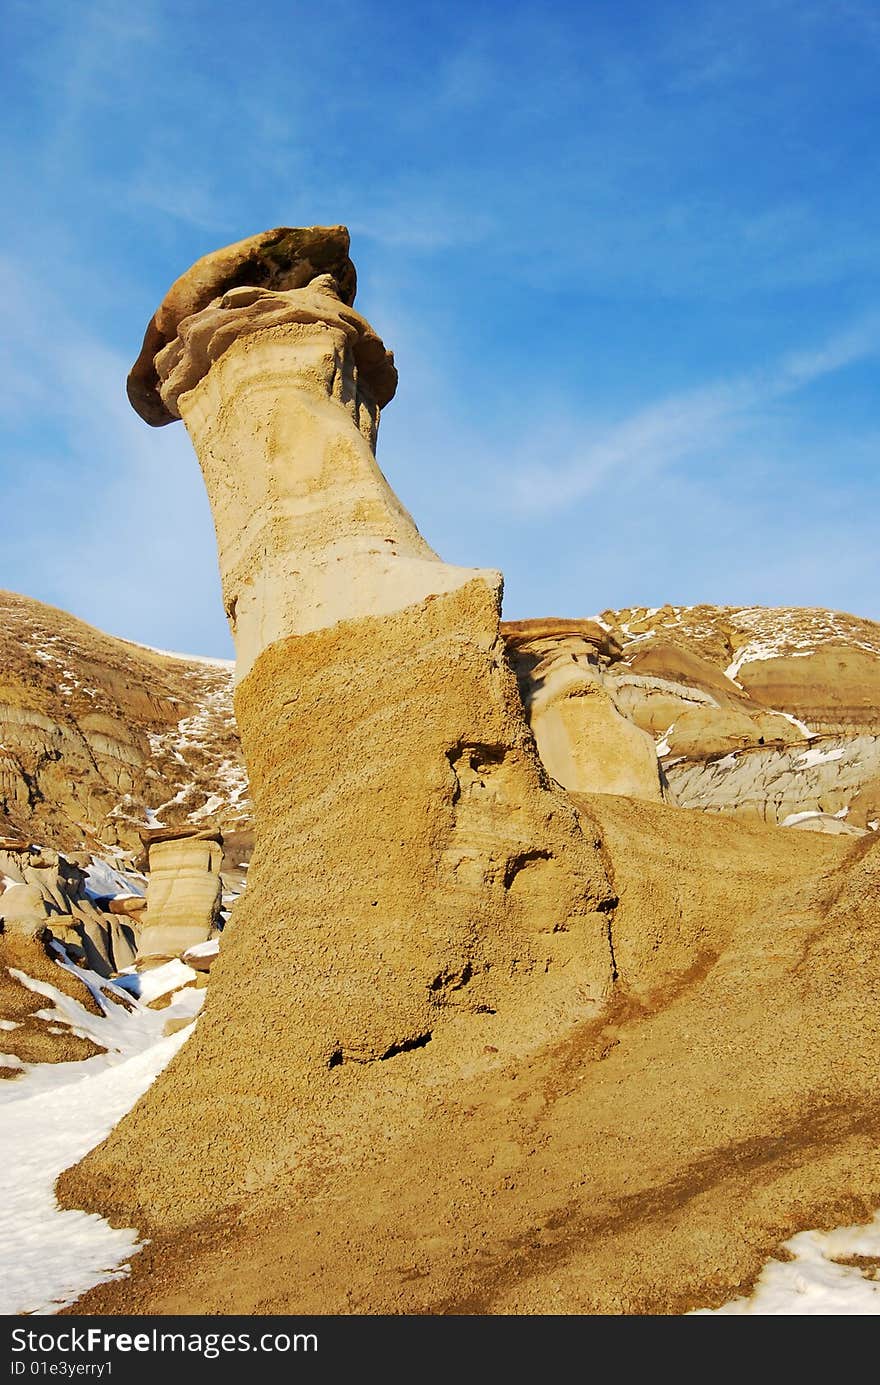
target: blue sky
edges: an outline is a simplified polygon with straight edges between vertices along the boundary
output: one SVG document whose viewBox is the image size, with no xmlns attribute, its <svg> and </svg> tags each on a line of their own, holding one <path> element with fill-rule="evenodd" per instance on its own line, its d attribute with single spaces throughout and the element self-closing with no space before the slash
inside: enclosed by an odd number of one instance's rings
<svg viewBox="0 0 880 1385">
<path fill-rule="evenodd" d="M 402 381 L 380 429 L 379 462 L 429 540 L 447 560 L 504 570 L 506 616 L 585 615 L 611 605 L 693 603 L 828 605 L 880 618 L 878 563 L 880 287 L 880 12 L 874 0 L 567 4 L 331 0 L 226 6 L 197 0 L 7 0 L 0 60 L 4 207 L 0 237 L 2 416 L 0 585 L 57 604 L 112 632 L 166 648 L 227 654 L 210 514 L 183 425 L 152 431 L 129 410 L 123 384 L 148 319 L 172 280 L 205 251 L 275 224 L 347 223 L 359 276 L 358 306 L 395 351 Z"/>
</svg>

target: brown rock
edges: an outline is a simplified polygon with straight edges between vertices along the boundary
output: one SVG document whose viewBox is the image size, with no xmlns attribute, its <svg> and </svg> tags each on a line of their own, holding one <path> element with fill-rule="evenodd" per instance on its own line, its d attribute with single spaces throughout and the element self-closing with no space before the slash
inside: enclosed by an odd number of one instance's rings
<svg viewBox="0 0 880 1385">
<path fill-rule="evenodd" d="M 508 648 L 515 652 L 521 649 L 526 650 L 536 642 L 554 644 L 567 639 L 574 639 L 586 646 L 591 646 L 596 656 L 608 659 L 618 658 L 622 652 L 620 644 L 614 632 L 606 629 L 595 620 L 552 617 L 515 621 L 501 621 L 500 632 Z"/>
<path fill-rule="evenodd" d="M 0 831 L 18 848 L 37 841 L 87 865 L 91 854 L 106 856 L 105 846 L 137 850 L 148 804 L 168 826 L 203 825 L 205 801 L 211 800 L 210 818 L 226 829 L 250 832 L 253 825 L 232 706 L 232 666 L 166 655 L 105 635 L 63 612 L 15 594 L 0 592 L 0 745 Z"/>
<path fill-rule="evenodd" d="M 157 427 L 171 422 L 180 415 L 170 412 L 159 397 L 155 358 L 177 335 L 180 322 L 198 313 L 229 290 L 242 286 L 282 290 L 302 288 L 321 274 L 332 274 L 343 304 L 353 304 L 356 290 L 356 274 L 349 256 L 349 233 L 344 226 L 297 229 L 281 227 L 250 237 L 204 256 L 173 284 L 147 328 L 141 352 L 128 378 L 128 395 L 134 409 L 150 424 Z"/>
<path fill-rule="evenodd" d="M 108 907 L 111 914 L 137 918 L 147 906 L 146 896 L 132 895 L 122 895 L 110 899 Z"/>
<path fill-rule="evenodd" d="M 544 766 L 553 779 L 570 791 L 615 793 L 659 801 L 663 797 L 654 741 L 618 708 L 606 670 L 610 658 L 620 655 L 620 646 L 595 622 L 534 621 L 502 624 L 502 633 L 515 671 L 523 703 Z"/>
<path fill-rule="evenodd" d="M 143 833 L 148 851 L 148 884 L 145 910 L 139 915 L 138 958 L 156 956 L 175 957 L 194 944 L 207 940 L 219 917 L 221 898 L 220 868 L 222 859 L 222 836 L 217 829 L 192 830 L 176 834 L 169 828 Z"/>
</svg>

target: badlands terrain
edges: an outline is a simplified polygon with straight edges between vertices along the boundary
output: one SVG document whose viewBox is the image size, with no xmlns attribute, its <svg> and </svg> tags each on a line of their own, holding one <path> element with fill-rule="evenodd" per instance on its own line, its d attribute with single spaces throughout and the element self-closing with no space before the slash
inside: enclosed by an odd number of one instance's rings
<svg viewBox="0 0 880 1385">
<path fill-rule="evenodd" d="M 0 596 L 0 953 L 1 1095 L 27 1149 L 25 1186 L 5 1193 L 7 1253 L 24 1267 L 7 1311 L 102 1313 L 675 1313 L 726 1306 L 725 1311 L 876 1311 L 877 1232 L 832 1229 L 870 1221 L 880 1201 L 876 1065 L 880 963 L 880 626 L 853 615 L 821 610 L 665 606 L 583 614 L 589 593 L 572 593 L 570 617 L 501 621 L 501 574 L 447 565 L 426 544 L 374 460 L 379 418 L 398 384 L 392 354 L 353 306 L 356 280 L 344 228 L 275 229 L 205 257 L 174 284 L 151 322 L 128 385 L 132 405 L 153 426 L 185 421 L 213 507 L 225 606 L 236 645 L 236 666 L 143 648 L 18 595 Z M 80 1131 L 77 1144 L 53 1143 L 44 1114 L 55 1101 Z M 793 1295 L 759 1306 L 791 1264 Z"/>
</svg>

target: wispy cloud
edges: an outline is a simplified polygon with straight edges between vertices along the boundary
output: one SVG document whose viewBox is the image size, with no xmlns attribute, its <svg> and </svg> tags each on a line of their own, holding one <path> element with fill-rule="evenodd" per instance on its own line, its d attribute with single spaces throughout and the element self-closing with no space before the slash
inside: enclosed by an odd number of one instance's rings
<svg viewBox="0 0 880 1385">
<path fill-rule="evenodd" d="M 520 463 L 514 475 L 510 504 L 521 510 L 553 511 L 577 501 L 593 492 L 612 475 L 630 486 L 675 466 L 717 452 L 746 429 L 754 428 L 771 405 L 831 374 L 880 353 L 880 313 L 864 317 L 834 335 L 819 347 L 787 354 L 766 369 L 669 396 L 630 415 L 550 462 L 540 459 L 528 464 Z"/>
<path fill-rule="evenodd" d="M 29 386 L 24 404 L 8 399 L 3 466 L 4 540 L 0 554 L 0 585 L 59 605 L 111 632 L 163 647 L 227 654 L 229 647 L 221 606 L 213 530 L 198 466 L 182 425 L 156 431 L 146 428 L 129 407 L 123 386 L 130 362 L 87 329 L 53 288 L 39 284 L 20 263 L 0 260 L 0 290 L 6 310 L 6 330 L 0 343 L 0 374 L 12 364 Z"/>
<path fill-rule="evenodd" d="M 139 0 L 138 6 L 121 6 L 114 0 L 82 0 L 73 6 L 61 0 L 46 0 L 38 7 L 43 35 L 32 57 L 42 79 L 51 70 L 52 82 L 45 84 L 48 120 L 44 156 L 47 167 L 61 170 L 72 157 L 79 163 L 86 117 L 98 106 L 111 105 L 110 92 L 119 88 L 135 54 L 143 65 L 151 48 L 158 45 L 163 30 L 157 0 Z"/>
<path fill-rule="evenodd" d="M 379 242 L 387 249 L 401 249 L 432 253 L 460 246 L 473 245 L 485 240 L 492 234 L 494 218 L 487 211 L 456 208 L 443 198 L 416 187 L 411 193 L 402 191 L 348 221 L 352 233 Z"/>
</svg>

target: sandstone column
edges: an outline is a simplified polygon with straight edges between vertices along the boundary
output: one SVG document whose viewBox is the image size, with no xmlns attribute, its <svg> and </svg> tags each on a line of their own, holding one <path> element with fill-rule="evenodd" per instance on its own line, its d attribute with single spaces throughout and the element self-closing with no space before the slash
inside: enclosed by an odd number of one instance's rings
<svg viewBox="0 0 880 1385">
<path fill-rule="evenodd" d="M 517 1053 L 599 1013 L 614 977 L 608 912 L 614 901 L 595 825 L 544 773 L 499 632 L 500 574 L 445 565 L 430 549 L 380 473 L 373 455 L 378 417 L 397 383 L 392 359 L 367 322 L 353 311 L 354 277 L 344 228 L 269 232 L 202 260 L 173 287 L 152 323 L 128 385 L 133 404 L 154 425 L 182 416 L 198 453 L 214 515 L 225 601 L 239 656 L 236 713 L 255 806 L 256 842 L 245 894 L 233 910 L 195 1035 L 111 1137 L 64 1179 L 65 1195 L 81 1206 L 90 1183 L 119 1214 L 170 1225 L 204 1214 L 205 1184 L 178 1167 L 169 1175 L 167 1149 L 186 1147 L 192 1170 L 212 1169 L 212 1197 L 235 1203 L 256 1186 L 310 1166 L 302 1152 L 338 1096 L 344 1107 L 357 1086 L 394 1078 L 383 1060 L 418 1049 L 412 1075 L 467 1070 L 477 1055 Z"/>
<path fill-rule="evenodd" d="M 292 1024 L 304 1065 L 375 1059 L 428 1040 L 444 1010 L 493 1013 L 512 975 L 543 977 L 557 969 L 580 996 L 600 1001 L 612 977 L 605 921 L 595 910 L 609 891 L 592 831 L 543 773 L 499 635 L 500 573 L 448 566 L 431 550 L 377 468 L 374 450 L 380 411 L 398 383 L 393 359 L 368 323 L 351 306 L 355 281 L 344 227 L 271 231 L 205 258 L 175 284 L 153 322 L 128 387 L 135 407 L 154 425 L 182 416 L 199 457 L 214 515 L 225 604 L 237 650 L 236 711 L 253 793 L 258 839 L 247 891 L 224 949 L 227 963 L 252 971 L 266 951 L 289 958 L 304 993 Z"/>
<path fill-rule="evenodd" d="M 526 712 L 542 761 L 549 774 L 568 790 L 579 793 L 610 793 L 660 802 L 663 798 L 654 739 L 621 713 L 602 672 L 611 659 L 620 655 L 620 648 L 596 622 L 587 620 L 561 620 L 552 618 L 503 623 L 501 629 L 517 677 Z"/>
<path fill-rule="evenodd" d="M 222 836 L 217 828 L 198 829 L 160 828 L 143 831 L 142 838 L 148 859 L 148 884 L 145 910 L 140 919 L 141 927 L 138 940 L 138 957 L 165 958 L 176 957 L 193 945 L 206 941 L 220 917 L 221 887 Z"/>
</svg>

